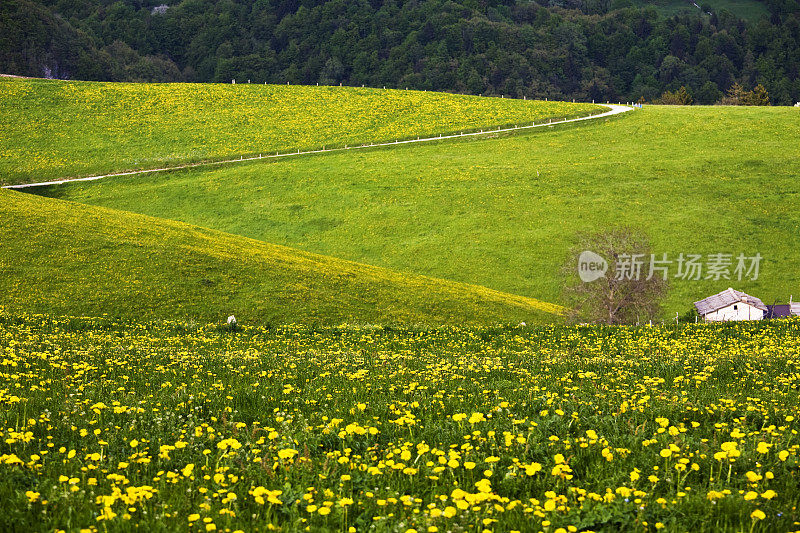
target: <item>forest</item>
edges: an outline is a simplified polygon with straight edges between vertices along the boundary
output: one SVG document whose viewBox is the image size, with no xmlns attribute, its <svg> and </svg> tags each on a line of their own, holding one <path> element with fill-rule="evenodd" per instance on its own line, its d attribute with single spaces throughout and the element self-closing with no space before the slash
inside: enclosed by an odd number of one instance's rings
<svg viewBox="0 0 800 533">
<path fill-rule="evenodd" d="M 122 81 L 316 84 L 403 88 L 489 95 L 588 101 L 650 101 L 682 95 L 681 103 L 710 104 L 726 100 L 738 91 L 765 91 L 771 104 L 788 105 L 800 100 L 800 3 L 796 0 L 767 0 L 768 15 L 756 20 L 744 20 L 725 10 L 707 7 L 667 17 L 650 4 L 628 0 L 544 0 L 540 3 L 522 0 L 101 0 L 3 0 L 0 7 L 0 73 L 66 79 Z"/>
</svg>

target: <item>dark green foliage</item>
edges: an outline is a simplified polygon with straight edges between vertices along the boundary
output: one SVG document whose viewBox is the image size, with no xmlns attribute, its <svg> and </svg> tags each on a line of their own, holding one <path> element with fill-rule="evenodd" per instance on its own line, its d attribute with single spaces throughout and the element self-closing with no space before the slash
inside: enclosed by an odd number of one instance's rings
<svg viewBox="0 0 800 533">
<path fill-rule="evenodd" d="M 747 105 L 770 105 L 770 101 L 769 96 L 766 90 L 763 85 L 759 84 L 754 89 L 750 94 L 748 100 Z"/>
<path fill-rule="evenodd" d="M 173 62 L 164 56 L 142 55 L 124 40 L 124 34 L 103 32 L 98 35 L 92 28 L 77 24 L 75 20 L 65 20 L 60 11 L 50 10 L 39 3 L 26 0 L 11 0 L 0 3 L 0 72 L 25 76 L 68 79 L 148 81 L 182 81 L 184 76 Z"/>
<path fill-rule="evenodd" d="M 87 35 L 77 30 L 61 18 L 53 15 L 45 7 L 26 0 L 14 0 L 0 3 L 0 66 L 0 71 L 11 74 L 63 78 L 79 75 L 104 80 L 109 78 L 108 59 L 101 54 Z"/>
<path fill-rule="evenodd" d="M 744 87 L 736 82 L 728 91 L 727 95 L 719 100 L 718 104 L 725 105 L 770 106 L 770 99 L 766 89 L 760 84 L 755 87 L 752 91 L 747 91 Z"/>
<path fill-rule="evenodd" d="M 655 102 L 664 105 L 691 105 L 693 102 L 693 97 L 687 90 L 685 86 L 681 86 L 680 89 L 673 92 L 667 91 Z"/>
<path fill-rule="evenodd" d="M 769 0 L 772 19 L 754 17 L 747 23 L 724 9 L 690 12 L 668 17 L 652 7 L 630 7 L 641 3 L 579 0 L 535 3 L 510 0 L 486 3 L 438 0 L 378 2 L 247 0 L 153 0 L 138 2 L 94 3 L 87 0 L 10 0 L 0 6 L 0 72 L 81 79 L 132 81 L 240 81 L 392 87 L 559 99 L 649 101 L 685 86 L 696 103 L 713 104 L 736 82 L 749 87 L 763 84 L 773 103 L 784 105 L 800 100 L 800 14 L 796 0 Z"/>
</svg>

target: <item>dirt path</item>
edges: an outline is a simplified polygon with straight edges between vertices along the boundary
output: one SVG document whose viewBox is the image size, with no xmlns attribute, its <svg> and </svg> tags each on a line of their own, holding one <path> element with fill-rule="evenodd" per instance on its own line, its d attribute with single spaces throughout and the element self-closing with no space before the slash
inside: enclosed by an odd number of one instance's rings
<svg viewBox="0 0 800 533">
<path fill-rule="evenodd" d="M 66 183 L 97 180 L 105 178 L 143 174 L 168 171 L 265 159 L 273 159 L 323 153 L 407 144 L 428 142 L 467 137 L 483 136 L 500 133 L 536 128 L 551 127 L 556 125 L 597 119 L 611 116 L 634 110 L 631 106 L 612 104 L 600 104 L 605 107 L 609 107 L 609 111 L 585 117 L 545 122 L 523 126 L 483 130 L 479 132 L 444 135 L 400 141 L 358 145 L 350 147 L 291 152 L 281 154 L 261 155 L 253 157 L 232 159 L 217 161 L 193 163 L 160 168 L 121 172 L 80 178 L 70 178 L 45 182 L 11 185 L 4 186 L 5 189 L 19 189 L 43 186 L 58 185 Z"/>
</svg>

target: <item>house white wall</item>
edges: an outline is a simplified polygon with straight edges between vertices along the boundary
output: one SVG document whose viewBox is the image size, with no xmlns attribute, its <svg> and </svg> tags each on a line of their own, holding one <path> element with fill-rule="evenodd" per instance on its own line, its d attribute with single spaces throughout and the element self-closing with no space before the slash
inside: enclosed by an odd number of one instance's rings
<svg viewBox="0 0 800 533">
<path fill-rule="evenodd" d="M 703 317 L 707 321 L 730 321 L 753 320 L 761 320 L 765 312 L 745 302 L 737 302 L 713 312 L 707 314 Z"/>
</svg>

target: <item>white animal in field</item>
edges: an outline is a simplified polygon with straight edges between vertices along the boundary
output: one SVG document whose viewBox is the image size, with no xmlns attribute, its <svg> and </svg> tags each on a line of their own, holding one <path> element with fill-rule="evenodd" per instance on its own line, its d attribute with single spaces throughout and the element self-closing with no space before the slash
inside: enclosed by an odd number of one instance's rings
<svg viewBox="0 0 800 533">
<path fill-rule="evenodd" d="M 227 319 L 227 324 L 231 326 L 235 326 L 237 325 L 237 321 L 234 315 L 230 315 Z"/>
</svg>

